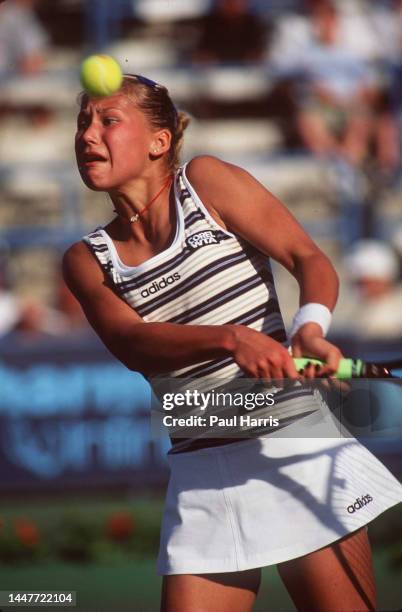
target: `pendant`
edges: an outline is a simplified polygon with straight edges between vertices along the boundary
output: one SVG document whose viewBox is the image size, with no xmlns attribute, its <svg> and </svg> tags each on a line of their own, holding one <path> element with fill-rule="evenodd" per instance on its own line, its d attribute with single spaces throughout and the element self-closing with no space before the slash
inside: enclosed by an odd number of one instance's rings
<svg viewBox="0 0 402 612">
<path fill-rule="evenodd" d="M 131 223 L 136 223 L 134 222 L 138 221 L 139 217 L 140 217 L 139 213 L 136 213 L 136 214 L 132 216 L 129 220 Z"/>
</svg>

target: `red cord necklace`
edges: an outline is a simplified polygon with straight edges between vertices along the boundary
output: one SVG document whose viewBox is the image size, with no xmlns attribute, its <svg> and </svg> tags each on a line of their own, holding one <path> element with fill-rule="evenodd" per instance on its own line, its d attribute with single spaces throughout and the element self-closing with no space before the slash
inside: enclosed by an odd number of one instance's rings
<svg viewBox="0 0 402 612">
<path fill-rule="evenodd" d="M 148 202 L 144 208 L 132 216 L 128 219 L 120 213 L 115 209 L 114 210 L 115 213 L 121 216 L 127 220 L 131 223 L 136 223 L 139 219 L 159 197 L 162 193 L 171 183 L 173 179 L 170 175 L 167 180 L 163 185 L 156 195 Z"/>
</svg>

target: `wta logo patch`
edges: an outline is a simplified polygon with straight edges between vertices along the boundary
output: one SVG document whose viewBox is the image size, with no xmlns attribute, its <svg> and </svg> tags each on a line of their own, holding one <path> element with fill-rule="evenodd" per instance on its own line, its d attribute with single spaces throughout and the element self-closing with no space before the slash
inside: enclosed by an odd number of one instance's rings
<svg viewBox="0 0 402 612">
<path fill-rule="evenodd" d="M 373 501 L 373 499 L 369 494 L 365 494 L 367 495 L 364 495 L 359 498 L 357 498 L 355 502 L 347 507 L 347 510 L 349 514 L 354 513 L 362 508 L 369 503 Z"/>
<path fill-rule="evenodd" d="M 212 244 L 218 244 L 220 241 L 218 237 L 218 231 L 207 230 L 200 232 L 196 233 L 190 236 L 186 239 L 186 243 L 191 249 L 195 250 L 204 246 Z"/>
</svg>

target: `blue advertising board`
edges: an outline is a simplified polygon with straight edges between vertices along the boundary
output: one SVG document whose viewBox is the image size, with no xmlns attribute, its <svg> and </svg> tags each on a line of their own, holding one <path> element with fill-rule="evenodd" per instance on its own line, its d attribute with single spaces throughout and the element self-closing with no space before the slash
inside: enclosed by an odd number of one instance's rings
<svg viewBox="0 0 402 612">
<path fill-rule="evenodd" d="M 165 456 L 170 444 L 168 439 L 151 439 L 149 407 L 151 394 L 149 385 L 140 374 L 128 370 L 109 354 L 91 332 L 83 336 L 58 339 L 44 337 L 41 341 L 30 342 L 16 336 L 9 336 L 0 343 L 0 491 L 26 488 L 52 489 L 66 487 L 129 486 L 139 484 L 156 484 L 165 482 L 167 470 Z"/>
</svg>

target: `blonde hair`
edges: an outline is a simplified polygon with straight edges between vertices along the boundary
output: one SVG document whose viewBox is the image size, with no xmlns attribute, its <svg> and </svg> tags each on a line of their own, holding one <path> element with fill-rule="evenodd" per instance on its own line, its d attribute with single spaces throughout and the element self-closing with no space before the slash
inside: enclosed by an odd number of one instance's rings
<svg viewBox="0 0 402 612">
<path fill-rule="evenodd" d="M 147 118 L 151 126 L 156 129 L 168 129 L 172 136 L 170 148 L 167 154 L 167 165 L 170 171 L 176 170 L 180 164 L 180 152 L 182 147 L 184 131 L 189 123 L 190 119 L 188 115 L 182 111 L 178 111 L 172 101 L 167 88 L 148 79 L 139 75 L 124 75 L 122 84 L 120 88 L 116 93 L 126 95 Z M 79 102 L 81 106 L 87 103 L 89 96 L 84 91 L 79 98 Z"/>
</svg>

